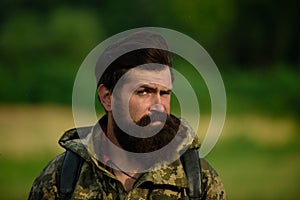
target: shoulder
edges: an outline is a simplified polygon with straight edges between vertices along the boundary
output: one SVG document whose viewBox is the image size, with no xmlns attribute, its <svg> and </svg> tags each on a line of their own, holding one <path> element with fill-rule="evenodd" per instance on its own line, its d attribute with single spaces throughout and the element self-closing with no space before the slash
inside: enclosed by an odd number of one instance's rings
<svg viewBox="0 0 300 200">
<path fill-rule="evenodd" d="M 220 177 L 213 167 L 209 164 L 207 160 L 203 159 L 201 159 L 202 175 L 202 185 L 203 183 L 205 187 L 204 192 L 207 200 L 208 199 L 215 199 L 220 200 L 227 199 L 225 190 L 224 186 Z"/>
<path fill-rule="evenodd" d="M 30 192 L 28 200 L 29 199 L 53 199 L 57 198 L 57 192 L 58 190 L 56 182 L 57 176 L 58 173 L 64 157 L 64 153 L 57 156 L 49 162 L 36 179 L 35 179 Z"/>
</svg>

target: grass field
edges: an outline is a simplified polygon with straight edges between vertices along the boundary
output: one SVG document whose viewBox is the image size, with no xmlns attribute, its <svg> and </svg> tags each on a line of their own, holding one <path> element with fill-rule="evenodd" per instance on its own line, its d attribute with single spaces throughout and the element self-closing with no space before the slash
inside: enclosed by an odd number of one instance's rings
<svg viewBox="0 0 300 200">
<path fill-rule="evenodd" d="M 277 117 L 275 118 L 257 113 L 241 114 L 232 116 L 227 116 L 224 130 L 217 144 L 213 150 L 206 158 L 211 163 L 221 176 L 225 185 L 228 195 L 230 199 L 299 199 L 300 191 L 300 146 L 299 125 L 294 117 Z M 57 141 L 62 133 L 66 130 L 74 126 L 71 109 L 72 108 L 54 105 L 0 105 L 0 129 L 1 133 L 0 148 L 0 199 L 10 200 L 17 199 L 26 199 L 32 183 L 34 179 L 50 159 L 57 154 L 63 151 L 58 145 Z M 204 130 L 209 120 L 208 116 L 202 116 L 203 126 Z"/>
</svg>

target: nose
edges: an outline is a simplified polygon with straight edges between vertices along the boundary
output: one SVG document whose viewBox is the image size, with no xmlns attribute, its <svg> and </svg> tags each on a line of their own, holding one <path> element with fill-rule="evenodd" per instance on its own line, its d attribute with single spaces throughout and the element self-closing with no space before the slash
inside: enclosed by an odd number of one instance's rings
<svg viewBox="0 0 300 200">
<path fill-rule="evenodd" d="M 161 96 L 161 93 L 159 89 L 157 92 L 152 94 L 151 97 L 152 104 L 150 108 L 150 111 L 165 112 L 166 112 L 166 108 L 164 104 L 163 96 Z"/>
<path fill-rule="evenodd" d="M 161 99 L 162 101 L 160 93 L 158 92 L 152 95 L 153 100 L 152 98 L 152 100 L 154 104 L 161 104 L 162 103 Z"/>
<path fill-rule="evenodd" d="M 161 104 L 155 104 L 150 107 L 150 111 L 165 112 L 165 109 L 163 105 Z"/>
</svg>

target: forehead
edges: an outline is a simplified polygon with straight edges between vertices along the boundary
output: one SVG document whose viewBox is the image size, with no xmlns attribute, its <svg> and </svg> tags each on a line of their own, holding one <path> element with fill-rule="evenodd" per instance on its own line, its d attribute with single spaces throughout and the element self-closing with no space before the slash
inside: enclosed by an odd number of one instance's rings
<svg viewBox="0 0 300 200">
<path fill-rule="evenodd" d="M 124 76 L 125 80 L 126 80 L 124 85 L 130 86 L 133 87 L 135 86 L 136 88 L 142 85 L 157 85 L 171 89 L 172 87 L 172 82 L 170 70 L 168 66 L 165 66 L 165 67 L 159 70 L 155 70 L 139 68 L 134 68 L 129 70 Z"/>
</svg>

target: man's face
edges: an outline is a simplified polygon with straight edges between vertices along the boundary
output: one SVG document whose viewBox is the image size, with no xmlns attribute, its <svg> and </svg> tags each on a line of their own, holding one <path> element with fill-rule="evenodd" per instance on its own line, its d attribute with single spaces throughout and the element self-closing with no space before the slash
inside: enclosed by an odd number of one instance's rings
<svg viewBox="0 0 300 200">
<path fill-rule="evenodd" d="M 149 70 L 141 68 L 134 68 L 130 70 L 125 74 L 123 78 L 124 82 L 120 87 L 120 89 L 117 95 L 119 110 L 120 108 L 130 117 L 125 117 L 138 125 L 139 122 L 143 117 L 151 115 L 154 113 L 159 113 L 170 114 L 170 100 L 172 85 L 171 75 L 170 70 L 167 65 L 164 69 L 160 70 Z M 157 125 L 161 122 L 158 120 L 153 119 L 153 123 L 149 125 Z"/>
<path fill-rule="evenodd" d="M 161 71 L 137 70 L 132 70 L 129 75 L 132 81 L 127 84 L 124 89 L 126 90 L 127 86 L 131 87 L 135 80 L 141 85 L 133 92 L 129 101 L 129 112 L 132 119 L 136 124 L 143 116 L 150 115 L 154 112 L 160 112 L 170 114 L 170 100 L 172 85 L 170 71 L 167 67 Z M 153 122 L 153 124 L 157 124 L 160 122 Z"/>
<path fill-rule="evenodd" d="M 141 153 L 154 151 L 163 147 L 169 143 L 173 139 L 177 132 L 180 122 L 175 118 L 170 116 L 170 98 L 172 86 L 171 75 L 169 68 L 166 67 L 158 71 L 135 68 L 127 72 L 124 76 L 124 81 L 120 80 L 120 86 L 116 86 L 117 89 L 113 95 L 113 110 L 113 126 L 116 138 L 124 149 L 133 152 L 137 152 Z"/>
</svg>

